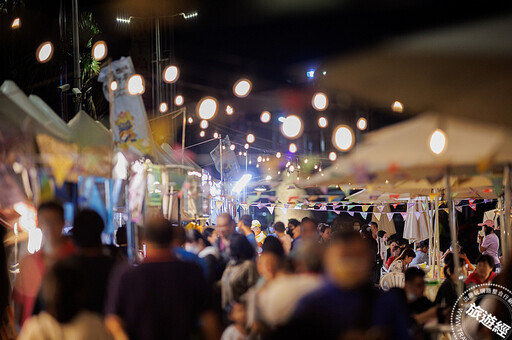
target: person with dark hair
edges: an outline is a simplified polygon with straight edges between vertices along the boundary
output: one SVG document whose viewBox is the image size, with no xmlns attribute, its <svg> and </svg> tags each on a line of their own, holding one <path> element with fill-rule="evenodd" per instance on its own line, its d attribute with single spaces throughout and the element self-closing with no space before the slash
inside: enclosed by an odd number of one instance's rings
<svg viewBox="0 0 512 340">
<path fill-rule="evenodd" d="M 292 240 L 291 236 L 286 233 L 286 229 L 284 223 L 280 222 L 276 222 L 274 225 L 274 229 L 276 234 L 278 238 L 281 242 L 285 252 L 288 255 L 291 249 L 292 241 Z"/>
<path fill-rule="evenodd" d="M 393 262 L 389 268 L 389 272 L 396 272 L 405 273 L 406 270 L 408 266 L 416 256 L 415 251 L 410 248 L 405 248 L 402 252 L 400 256 L 393 261 Z"/>
<path fill-rule="evenodd" d="M 203 229 L 203 235 L 209 243 L 213 246 L 215 243 L 218 237 L 218 235 L 215 229 L 210 227 Z"/>
<path fill-rule="evenodd" d="M 12 298 L 15 309 L 15 319 L 19 326 L 22 326 L 24 322 L 32 313 L 36 304 L 37 298 L 43 277 L 49 267 L 59 260 L 67 257 L 74 253 L 75 249 L 72 242 L 66 237 L 62 233 L 65 222 L 64 215 L 64 209 L 59 203 L 53 202 L 45 202 L 40 205 L 37 210 L 38 226 L 42 230 L 43 237 L 41 250 L 33 254 L 29 254 L 23 257 L 20 263 L 20 271 L 15 280 Z"/>
<path fill-rule="evenodd" d="M 382 264 L 386 263 L 388 255 L 388 253 L 386 245 L 387 241 L 387 233 L 383 230 L 379 230 L 377 233 L 378 253 L 381 259 Z"/>
<path fill-rule="evenodd" d="M 238 230 L 241 234 L 245 235 L 252 245 L 257 249 L 258 245 L 256 240 L 256 236 L 253 230 L 252 229 L 252 219 L 250 215 L 242 215 L 239 220 L 237 226 L 238 226 Z"/>
<path fill-rule="evenodd" d="M 396 245 L 392 248 L 391 255 L 387 260 L 385 265 L 388 270 L 393 262 L 395 261 L 395 259 L 399 257 L 401 252 L 401 248 L 397 245 Z"/>
<path fill-rule="evenodd" d="M 222 213 L 217 217 L 217 221 L 216 230 L 218 237 L 214 245 L 218 249 L 222 259 L 223 265 L 227 265 L 230 259 L 229 254 L 229 239 L 232 234 L 235 233 L 235 222 L 229 213 Z"/>
<path fill-rule="evenodd" d="M 444 260 L 445 265 L 443 269 L 444 273 L 445 279 L 439 288 L 434 301 L 434 304 L 441 307 L 452 308 L 458 298 L 456 283 L 457 277 L 454 268 L 453 253 L 449 253 Z"/>
<path fill-rule="evenodd" d="M 49 340 L 72 339 L 82 340 L 97 339 L 112 339 L 106 330 L 102 319 L 99 314 L 87 311 L 85 307 L 87 294 L 84 291 L 86 283 L 84 282 L 82 273 L 79 268 L 68 262 L 62 261 L 55 264 L 48 272 L 44 278 L 42 286 L 42 294 L 47 310 L 26 320 L 21 330 L 19 340 L 45 339 Z"/>
<path fill-rule="evenodd" d="M 76 254 L 65 260 L 71 265 L 79 269 L 83 274 L 82 280 L 84 281 L 85 307 L 89 311 L 103 314 L 107 287 L 110 274 L 114 264 L 114 260 L 110 257 L 104 254 L 101 239 L 101 234 L 104 228 L 104 222 L 100 215 L 94 211 L 89 209 L 85 209 L 78 212 L 74 220 L 74 225 L 71 238 L 76 247 Z"/>
<path fill-rule="evenodd" d="M 370 279 L 372 264 L 375 255 L 370 249 L 367 241 L 363 240 L 358 232 L 340 232 L 334 236 L 327 248 L 324 257 L 325 272 L 327 280 L 322 286 L 303 297 L 298 303 L 291 320 L 286 326 L 279 329 L 273 334 L 272 339 L 291 339 L 295 338 L 312 339 L 375 338 L 377 334 L 391 339 L 409 339 L 405 308 L 397 297 L 396 292 L 388 292 L 382 293 L 373 286 Z"/>
<path fill-rule="evenodd" d="M 185 248 L 186 238 L 186 232 L 184 227 L 178 226 L 173 226 L 172 230 L 173 232 L 173 242 L 172 242 L 174 254 L 181 260 L 197 264 L 203 271 L 206 280 L 210 277 L 209 269 L 204 259 L 199 257 L 197 254 L 186 250 Z"/>
<path fill-rule="evenodd" d="M 221 340 L 241 340 L 248 339 L 248 332 L 246 324 L 247 322 L 247 311 L 246 304 L 242 301 L 237 301 L 232 304 L 229 312 L 228 313 L 228 317 L 232 324 L 225 329 L 222 335 Z"/>
<path fill-rule="evenodd" d="M 321 238 L 320 239 L 320 243 L 327 243 L 330 241 L 332 233 L 331 226 L 330 226 L 327 224 L 321 224 L 320 229 L 320 234 Z"/>
<path fill-rule="evenodd" d="M 295 236 L 295 229 L 299 227 L 300 226 L 300 222 L 296 219 L 293 218 L 288 220 L 287 230 L 287 234 L 291 236 L 294 240 Z M 300 231 L 299 232 L 300 234 Z"/>
<path fill-rule="evenodd" d="M 318 241 L 318 231 L 317 222 L 313 219 L 305 217 L 301 222 L 300 227 L 294 229 L 294 239 L 292 243 L 292 252 L 299 247 L 303 240 L 311 240 Z"/>
<path fill-rule="evenodd" d="M 478 225 L 483 227 L 485 236 L 483 237 L 480 235 L 478 236 L 479 250 L 482 255 L 488 255 L 492 257 L 494 261 L 494 268 L 500 268 L 500 262 L 498 254 L 499 248 L 499 240 L 498 236 L 494 232 L 494 222 L 491 220 L 487 220 L 483 223 Z"/>
<path fill-rule="evenodd" d="M 416 251 L 415 250 L 416 256 L 411 263 L 411 264 L 415 265 L 424 263 L 428 263 L 428 255 L 429 243 L 427 238 L 426 240 L 420 241 Z"/>
<path fill-rule="evenodd" d="M 369 225 L 371 229 L 372 235 L 372 236 L 376 241 L 378 236 L 378 234 L 377 236 L 379 229 L 378 231 L 378 226 L 377 222 L 373 221 L 369 223 Z"/>
<path fill-rule="evenodd" d="M 480 255 L 476 261 L 476 266 L 475 271 L 466 278 L 465 283 L 468 287 L 468 288 L 474 285 L 484 284 L 492 282 L 497 275 L 493 270 L 495 262 L 493 257 L 489 255 Z"/>
<path fill-rule="evenodd" d="M 258 276 L 256 265 L 254 261 L 256 254 L 254 248 L 250 243 L 245 236 L 235 233 L 229 237 L 230 251 L 230 261 L 224 272 L 221 280 L 222 286 L 222 305 L 224 309 L 228 308 L 234 301 L 239 300 L 244 293 L 257 282 Z"/>
<path fill-rule="evenodd" d="M 189 339 L 197 330 L 197 325 L 201 325 L 204 335 L 208 339 L 218 339 L 220 335 L 216 317 L 210 306 L 211 297 L 209 288 L 200 268 L 195 264 L 179 260 L 171 249 L 174 234 L 172 224 L 163 218 L 159 218 L 148 222 L 145 226 L 146 257 L 142 264 L 124 271 L 119 276 L 111 281 L 105 312 L 106 316 L 105 324 L 115 339 Z"/>
<path fill-rule="evenodd" d="M 197 229 L 186 230 L 186 237 L 185 250 L 191 253 L 196 254 L 199 258 L 204 260 L 208 269 L 208 275 L 209 273 L 208 282 L 213 283 L 221 279 L 222 273 L 222 266 L 220 262 L 220 256 L 217 249 L 211 245 L 207 238 L 202 235 Z"/>
</svg>

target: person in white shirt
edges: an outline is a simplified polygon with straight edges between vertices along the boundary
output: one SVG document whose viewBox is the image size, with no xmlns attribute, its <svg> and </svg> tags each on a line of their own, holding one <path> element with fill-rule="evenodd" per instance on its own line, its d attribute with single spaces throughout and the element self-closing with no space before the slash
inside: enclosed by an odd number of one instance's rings
<svg viewBox="0 0 512 340">
<path fill-rule="evenodd" d="M 424 263 L 428 263 L 428 251 L 429 247 L 428 240 L 429 239 L 422 241 L 421 240 L 418 246 L 416 252 L 415 250 L 416 257 L 412 260 L 411 265 L 418 265 Z"/>
</svg>

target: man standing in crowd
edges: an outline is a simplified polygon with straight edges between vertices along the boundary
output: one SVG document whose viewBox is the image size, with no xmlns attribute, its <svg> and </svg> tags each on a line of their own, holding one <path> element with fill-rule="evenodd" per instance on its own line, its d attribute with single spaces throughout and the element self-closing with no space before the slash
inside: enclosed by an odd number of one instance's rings
<svg viewBox="0 0 512 340">
<path fill-rule="evenodd" d="M 251 229 L 252 223 L 252 219 L 250 215 L 244 215 L 240 217 L 240 218 L 237 225 L 238 227 L 238 232 L 241 233 L 246 236 L 246 237 L 249 241 L 256 248 L 258 247 L 256 240 L 254 232 Z"/>
<path fill-rule="evenodd" d="M 195 264 L 181 261 L 176 257 L 171 249 L 173 234 L 171 223 L 163 218 L 148 223 L 145 228 L 145 236 L 147 251 L 147 256 L 142 264 L 124 271 L 119 277 L 112 281 L 110 288 L 106 306 L 106 327 L 116 339 L 189 339 L 196 331 L 197 324 L 201 325 L 204 336 L 208 339 L 220 339 L 220 331 L 217 327 L 217 319 L 211 309 L 210 303 L 211 299 L 207 283 L 200 268 Z"/>
<path fill-rule="evenodd" d="M 324 285 L 301 299 L 296 307 L 292 320 L 279 336 L 283 338 L 339 339 L 345 336 L 352 338 L 370 338 L 376 334 L 384 334 L 391 339 L 409 339 L 405 307 L 401 303 L 394 292 L 381 293 L 373 287 L 370 281 L 371 270 L 375 255 L 369 248 L 367 241 L 363 240 L 357 232 L 338 234 L 333 238 L 325 253 L 324 260 L 325 269 L 328 280 Z M 351 306 L 345 309 L 341 306 Z"/>
<path fill-rule="evenodd" d="M 498 254 L 499 245 L 499 241 L 498 237 L 494 232 L 494 222 L 491 220 L 486 220 L 485 222 L 477 225 L 484 227 L 485 238 L 479 235 L 479 250 L 482 255 L 488 255 L 492 257 L 494 261 L 495 268 L 500 268 L 500 262 Z"/>
<path fill-rule="evenodd" d="M 291 236 L 293 238 L 295 238 L 294 234 L 294 230 L 300 226 L 300 222 L 296 219 L 292 219 L 294 218 L 288 220 L 287 230 L 287 234 Z"/>
<path fill-rule="evenodd" d="M 16 277 L 12 296 L 15 308 L 15 314 L 17 323 L 21 326 L 28 317 L 32 314 L 43 277 L 49 267 L 54 264 L 57 260 L 65 258 L 71 255 L 75 251 L 72 242 L 61 233 L 65 223 L 63 206 L 55 202 L 47 202 L 41 204 L 38 208 L 38 225 L 43 234 L 42 248 L 41 251 L 26 256 L 21 260 L 20 267 L 20 272 Z"/>
<path fill-rule="evenodd" d="M 72 231 L 72 240 L 77 249 L 77 254 L 64 261 L 75 267 L 80 269 L 81 274 L 84 285 L 85 307 L 88 310 L 103 315 L 108 281 L 110 273 L 114 265 L 114 260 L 110 257 L 105 255 L 101 240 L 101 234 L 104 228 L 104 223 L 100 215 L 92 210 L 86 209 L 79 212 L 74 220 L 74 225 Z"/>
<path fill-rule="evenodd" d="M 217 217 L 217 221 L 216 230 L 218 234 L 218 237 L 214 245 L 218 249 L 225 267 L 230 260 L 229 251 L 229 239 L 231 235 L 235 232 L 235 223 L 233 219 L 230 214 L 226 213 L 222 213 Z"/>
<path fill-rule="evenodd" d="M 416 265 L 424 263 L 428 263 L 428 252 L 429 246 L 428 239 L 426 240 L 420 241 L 416 251 L 415 252 L 416 256 L 413 260 L 410 265 Z"/>
<path fill-rule="evenodd" d="M 294 228 L 294 239 L 292 243 L 292 250 L 295 250 L 301 244 L 303 240 L 313 240 L 318 241 L 318 234 L 317 223 L 313 219 L 305 217 L 301 222 L 299 227 Z"/>
<path fill-rule="evenodd" d="M 281 242 L 285 251 L 286 255 L 288 255 L 291 249 L 292 241 L 292 239 L 290 235 L 286 234 L 286 230 L 283 222 L 276 222 L 274 226 L 274 229 L 276 234 L 278 238 Z"/>
</svg>

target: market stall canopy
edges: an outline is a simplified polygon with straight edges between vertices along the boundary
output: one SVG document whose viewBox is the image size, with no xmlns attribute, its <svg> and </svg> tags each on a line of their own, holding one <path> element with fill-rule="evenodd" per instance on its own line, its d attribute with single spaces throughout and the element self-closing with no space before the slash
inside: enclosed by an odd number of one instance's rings
<svg viewBox="0 0 512 340">
<path fill-rule="evenodd" d="M 112 133 L 101 123 L 95 120 L 83 110 L 81 110 L 68 122 L 68 126 L 72 134 L 72 141 L 83 147 L 88 146 L 105 146 L 111 149 L 112 147 Z"/>
<path fill-rule="evenodd" d="M 338 184 L 393 183 L 406 180 L 428 179 L 432 183 L 441 179 L 448 167 L 451 174 L 472 176 L 489 169 L 492 165 L 500 165 L 512 161 L 512 151 L 509 146 L 512 145 L 512 130 L 496 124 L 479 122 L 475 120 L 451 116 L 444 116 L 437 114 L 424 114 L 405 121 L 383 128 L 367 134 L 364 141 L 357 146 L 348 156 L 339 158 L 333 165 L 324 171 L 324 176 L 317 175 L 310 180 L 308 185 L 323 185 Z M 434 131 L 439 129 L 443 131 L 445 138 L 444 148 L 441 153 L 435 154 L 430 147 L 430 141 Z"/>
<path fill-rule="evenodd" d="M 512 126 L 512 117 L 509 113 L 512 103 L 512 82 L 512 43 L 509 36 L 512 31 L 512 17 L 508 16 L 503 18 L 444 29 L 440 29 L 387 42 L 373 48 L 350 55 L 346 55 L 326 63 L 322 68 L 327 70 L 327 75 L 320 80 L 325 88 L 344 91 L 358 98 L 380 107 L 390 107 L 394 101 L 401 101 L 407 112 L 419 112 L 433 111 L 448 115 L 455 115 Z"/>
<path fill-rule="evenodd" d="M 41 109 L 31 101 L 13 81 L 5 80 L 0 89 L 0 120 L 3 132 L 6 129 L 11 130 L 20 129 L 27 122 L 27 118 L 31 118 L 31 124 L 34 134 L 46 134 L 56 138 L 62 141 L 69 141 L 71 138 L 71 132 L 59 116 L 50 114 Z"/>
</svg>

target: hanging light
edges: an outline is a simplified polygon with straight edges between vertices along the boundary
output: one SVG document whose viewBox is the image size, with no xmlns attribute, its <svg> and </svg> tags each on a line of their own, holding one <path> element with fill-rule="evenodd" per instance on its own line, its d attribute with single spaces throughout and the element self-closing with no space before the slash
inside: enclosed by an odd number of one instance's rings
<svg viewBox="0 0 512 340">
<path fill-rule="evenodd" d="M 446 147 L 446 137 L 445 133 L 441 130 L 437 128 L 432 134 L 430 138 L 429 145 L 432 152 L 437 155 L 441 154 L 445 149 Z"/>
<path fill-rule="evenodd" d="M 392 111 L 400 113 L 403 112 L 403 104 L 399 101 L 395 101 L 394 103 L 393 101 L 392 107 L 391 105 Z"/>
<path fill-rule="evenodd" d="M 218 108 L 218 104 L 217 100 L 213 97 L 203 97 L 199 102 L 196 107 L 196 112 L 201 119 L 203 119 L 207 120 L 211 119 L 216 115 Z"/>
<path fill-rule="evenodd" d="M 184 97 L 181 95 L 177 95 L 175 98 L 174 102 L 176 106 L 180 106 L 183 105 L 184 101 Z"/>
<path fill-rule="evenodd" d="M 291 165 L 290 161 L 288 161 L 285 166 L 285 167 L 289 167 Z"/>
<path fill-rule="evenodd" d="M 200 135 L 200 137 L 205 137 L 205 131 L 203 130 L 201 130 Z"/>
<path fill-rule="evenodd" d="M 305 165 L 306 164 L 308 163 L 308 159 L 307 157 L 304 161 Z"/>
<path fill-rule="evenodd" d="M 230 145 L 230 150 L 233 151 L 235 150 L 236 146 L 233 144 Z"/>
<path fill-rule="evenodd" d="M 367 122 L 366 118 L 362 117 L 360 117 L 357 122 L 357 128 L 362 131 L 363 129 L 364 131 L 367 127 Z"/>
<path fill-rule="evenodd" d="M 36 59 L 41 63 L 45 63 L 49 61 L 52 58 L 54 50 L 53 45 L 50 41 L 46 41 L 39 45 L 39 46 L 36 51 Z"/>
<path fill-rule="evenodd" d="M 242 151 L 239 151 L 238 155 L 241 156 L 242 156 Z"/>
<path fill-rule="evenodd" d="M 107 55 L 108 54 L 108 50 L 107 45 L 105 41 L 100 40 L 95 43 L 92 48 L 92 56 L 96 61 L 100 61 L 104 59 Z"/>
<path fill-rule="evenodd" d="M 314 109 L 318 111 L 322 111 L 326 109 L 328 106 L 328 99 L 325 93 L 319 92 L 318 92 L 314 94 L 312 101 L 312 105 Z"/>
<path fill-rule="evenodd" d="M 250 148 L 248 147 L 250 147 L 248 143 L 247 142 L 244 146 L 244 147 L 246 150 Z"/>
<path fill-rule="evenodd" d="M 246 140 L 249 143 L 253 143 L 255 141 L 255 137 L 254 134 L 251 133 L 247 135 Z"/>
<path fill-rule="evenodd" d="M 219 134 L 216 132 L 214 132 L 213 137 L 214 138 L 216 139 L 219 138 Z"/>
<path fill-rule="evenodd" d="M 244 152 L 243 155 L 246 156 L 247 156 L 247 152 Z"/>
<path fill-rule="evenodd" d="M 294 172 L 295 168 L 293 165 L 290 165 L 288 169 L 290 173 L 291 172 Z"/>
<path fill-rule="evenodd" d="M 188 123 L 191 124 L 194 122 L 193 118 L 191 117 L 188 118 Z"/>
<path fill-rule="evenodd" d="M 173 83 L 177 81 L 179 77 L 179 70 L 177 66 L 172 65 L 166 67 L 163 72 L 163 78 L 164 82 L 169 83 Z"/>
<path fill-rule="evenodd" d="M 266 111 L 263 111 L 260 116 L 260 120 L 262 123 L 266 123 L 270 122 L 271 118 L 271 116 L 270 112 Z"/>
<path fill-rule="evenodd" d="M 16 17 L 13 21 L 11 25 L 11 29 L 15 30 L 16 29 L 20 28 L 21 24 L 21 21 L 19 17 Z"/>
<path fill-rule="evenodd" d="M 240 79 L 234 84 L 233 89 L 234 94 L 238 97 L 242 98 L 247 96 L 250 92 L 252 88 L 252 83 L 247 79 Z"/>
<path fill-rule="evenodd" d="M 322 128 L 323 128 L 327 127 L 328 123 L 328 122 L 327 118 L 323 117 L 320 117 L 318 120 L 318 126 Z"/>
<path fill-rule="evenodd" d="M 295 139 L 299 137 L 302 133 L 303 129 L 303 125 L 302 121 L 298 116 L 294 115 L 289 115 L 285 120 L 281 126 L 281 131 L 284 136 L 290 139 Z"/>
<path fill-rule="evenodd" d="M 276 153 L 276 158 L 279 158 L 277 159 L 281 158 L 281 153 L 279 152 Z"/>
<path fill-rule="evenodd" d="M 333 144 L 338 150 L 343 151 L 348 151 L 353 145 L 355 141 L 354 133 L 350 127 L 346 125 L 340 125 L 336 127 L 333 133 Z"/>
<path fill-rule="evenodd" d="M 259 168 L 259 164 L 257 164 L 256 167 Z"/>
<path fill-rule="evenodd" d="M 270 161 L 270 157 L 268 157 L 267 156 L 266 161 Z"/>
<path fill-rule="evenodd" d="M 229 105 L 227 105 L 225 111 L 227 115 L 233 115 L 234 111 L 233 107 Z"/>
<path fill-rule="evenodd" d="M 116 91 L 118 87 L 118 83 L 116 81 L 112 81 L 110 84 L 110 90 L 112 91 Z"/>
<path fill-rule="evenodd" d="M 258 163 L 262 162 L 262 159 L 263 161 L 261 154 L 259 157 L 258 155 L 257 161 Z"/>
<path fill-rule="evenodd" d="M 200 125 L 201 128 L 204 129 L 208 128 L 209 124 L 207 120 L 201 120 Z"/>
<path fill-rule="evenodd" d="M 329 155 L 329 160 L 331 161 L 335 161 L 337 158 L 337 154 L 334 152 L 330 152 Z"/>
<path fill-rule="evenodd" d="M 144 93 L 145 91 L 145 86 L 143 77 L 139 74 L 133 74 L 128 80 L 128 93 L 132 95 L 140 95 Z"/>
<path fill-rule="evenodd" d="M 159 106 L 159 110 L 162 114 L 163 113 L 167 112 L 168 108 L 168 106 L 166 102 L 162 102 Z"/>
<path fill-rule="evenodd" d="M 317 168 L 318 170 L 318 165 L 316 163 L 314 166 L 315 171 Z"/>
<path fill-rule="evenodd" d="M 297 145 L 296 147 L 295 143 L 291 143 L 289 146 L 289 151 L 292 153 L 296 153 L 297 151 Z"/>
</svg>

